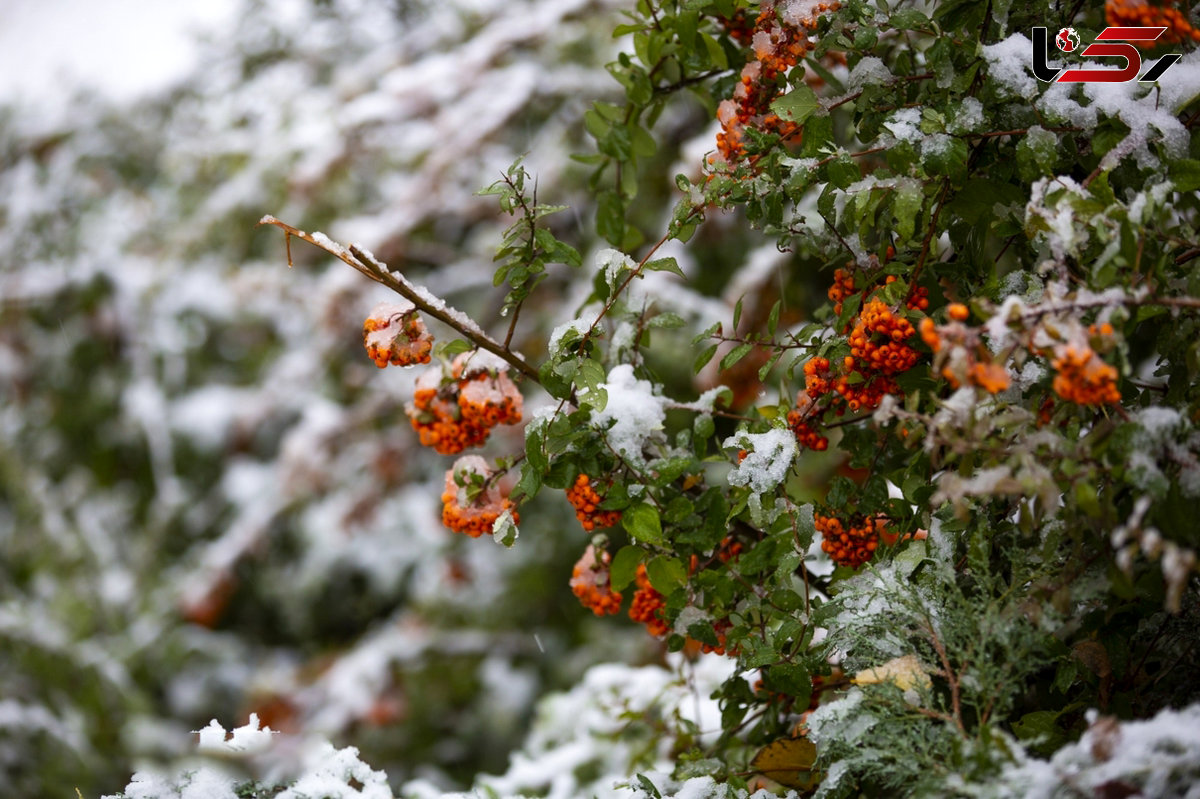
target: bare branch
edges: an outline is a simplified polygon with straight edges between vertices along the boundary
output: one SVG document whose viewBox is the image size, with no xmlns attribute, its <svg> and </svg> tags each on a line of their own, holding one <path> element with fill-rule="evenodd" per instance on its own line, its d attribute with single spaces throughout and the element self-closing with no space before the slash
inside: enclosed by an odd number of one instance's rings
<svg viewBox="0 0 1200 799">
<path fill-rule="evenodd" d="M 288 249 L 290 266 L 290 238 L 295 237 L 307 242 L 332 255 L 376 282 L 389 288 L 409 301 L 421 312 L 444 323 L 454 329 L 475 345 L 500 357 L 533 382 L 540 383 L 537 370 L 521 357 L 490 337 L 468 317 L 422 287 L 412 284 L 401 274 L 394 272 L 368 252 L 355 245 L 344 246 L 319 233 L 308 233 L 285 223 L 267 214 L 260 220 L 259 225 L 273 225 L 284 231 Z"/>
</svg>

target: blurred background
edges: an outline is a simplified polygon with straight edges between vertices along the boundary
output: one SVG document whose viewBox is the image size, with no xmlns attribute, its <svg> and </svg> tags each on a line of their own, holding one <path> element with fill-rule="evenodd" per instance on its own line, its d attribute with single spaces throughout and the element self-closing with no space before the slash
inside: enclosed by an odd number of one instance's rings
<svg viewBox="0 0 1200 799">
<path fill-rule="evenodd" d="M 602 661 L 654 663 L 663 652 L 628 619 L 595 620 L 571 595 L 566 581 L 587 540 L 561 493 L 546 491 L 522 511 L 521 538 L 512 550 L 450 533 L 440 523 L 440 487 L 452 460 L 420 448 L 404 414 L 414 371 L 376 368 L 362 350 L 362 320 L 387 293 L 347 267 L 296 241 L 290 270 L 279 231 L 255 226 L 264 214 L 365 247 L 479 320 L 498 320 L 492 256 L 508 220 L 479 191 L 523 153 L 542 202 L 571 206 L 549 222 L 591 262 L 589 169 L 568 157 L 592 149 L 581 118 L 594 99 L 619 100 L 619 87 L 603 67 L 621 44 L 610 32 L 622 20 L 616 0 L 231 0 L 167 3 L 8 0 L 0 12 L 0 796 L 93 796 L 120 791 L 135 769 L 188 763 L 200 728 L 214 718 L 230 729 L 254 714 L 286 736 L 245 775 L 286 780 L 317 741 L 354 746 L 396 786 L 417 778 L 443 789 L 468 787 L 476 773 L 502 771 L 530 722 L 538 696 L 576 684 L 589 666 Z M 708 297 L 671 283 L 670 302 L 697 327 L 728 316 L 731 299 L 750 293 L 745 319 L 765 316 L 783 256 L 715 218 L 698 247 L 673 252 Z M 636 223 L 657 239 L 672 205 L 674 173 L 695 174 L 714 137 L 713 109 L 683 93 L 658 122 L 659 151 L 645 160 Z M 550 328 L 574 316 L 591 280 L 562 266 L 524 309 L 515 346 L 537 363 Z M 668 356 L 657 365 L 682 399 L 695 394 L 687 364 Z M 484 454 L 497 457 L 522 448 L 521 430 L 494 434 Z M 526 418 L 545 400 L 524 384 Z"/>
<path fill-rule="evenodd" d="M 397 784 L 420 775 L 446 787 L 466 786 L 478 770 L 502 770 L 542 692 L 573 683 L 588 665 L 603 657 L 653 658 L 640 627 L 594 623 L 569 593 L 566 579 L 586 539 L 561 496 L 539 499 L 514 550 L 452 534 L 439 523 L 441 483 L 451 460 L 420 449 L 403 413 L 414 374 L 375 368 L 362 351 L 360 325 L 383 291 L 322 253 L 293 246 L 297 267 L 288 270 L 281 235 L 254 224 L 265 213 L 363 245 L 483 320 L 495 315 L 491 256 L 505 222 L 490 199 L 473 196 L 526 150 L 544 196 L 588 212 L 581 176 L 562 172 L 567 152 L 587 146 L 578 121 L 589 102 L 617 87 L 600 67 L 613 54 L 614 11 L 605 2 L 392 2 L 269 0 L 152 4 L 129 1 L 38 3 L 21 0 L 0 13 L 0 796 L 89 796 L 120 791 L 134 769 L 175 764 L 195 751 L 196 731 L 215 718 L 232 728 L 254 711 L 273 728 L 293 733 L 259 770 L 285 780 L 312 740 L 352 744 Z M 572 310 L 556 301 L 528 311 L 530 332 Z M 520 446 L 519 430 L 488 445 L 493 456 Z M 565 302 L 569 275 L 560 274 L 543 294 Z M 561 234 L 578 242 L 578 218 L 563 214 Z"/>
</svg>

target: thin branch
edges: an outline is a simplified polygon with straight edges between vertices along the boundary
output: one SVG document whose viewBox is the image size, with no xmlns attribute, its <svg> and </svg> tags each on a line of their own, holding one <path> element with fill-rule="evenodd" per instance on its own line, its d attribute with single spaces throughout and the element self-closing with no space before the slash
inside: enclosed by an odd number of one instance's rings
<svg viewBox="0 0 1200 799">
<path fill-rule="evenodd" d="M 504 360 L 533 382 L 540 383 L 537 370 L 522 358 L 490 337 L 470 319 L 421 287 L 416 286 L 356 245 L 345 247 L 320 234 L 310 234 L 268 215 L 260 219 L 259 225 L 273 225 L 284 231 L 289 254 L 290 267 L 290 238 L 295 237 L 307 242 L 332 255 L 376 282 L 389 288 L 409 301 L 419 310 L 451 327 L 481 349 L 487 350 Z"/>
<path fill-rule="evenodd" d="M 953 712 L 953 720 L 960 733 L 966 734 L 962 720 L 961 703 L 958 679 L 951 666 L 947 652 L 943 644 L 933 628 L 932 622 L 929 622 L 926 629 L 929 634 L 929 640 L 937 653 L 943 668 L 944 675 L 949 682 Z"/>
<path fill-rule="evenodd" d="M 684 78 L 672 84 L 661 85 L 654 87 L 653 92 L 656 95 L 660 95 L 672 93 L 688 86 L 696 84 L 730 71 L 732 70 L 713 69 L 687 78 Z"/>
<path fill-rule="evenodd" d="M 615 305 L 617 300 L 633 280 L 641 275 L 642 271 L 649 260 L 672 236 L 670 229 L 659 241 L 655 243 L 625 279 L 612 293 L 610 298 L 580 340 L 579 347 L 581 352 L 592 336 L 600 322 Z M 689 221 L 696 213 L 698 209 L 694 209 L 684 221 Z"/>
<path fill-rule="evenodd" d="M 922 248 L 915 267 L 909 280 L 910 285 L 915 286 L 926 261 L 940 214 L 950 187 L 950 182 L 947 180 L 943 182 L 943 186 L 937 201 L 937 206 L 932 213 L 929 228 L 922 244 Z"/>
</svg>

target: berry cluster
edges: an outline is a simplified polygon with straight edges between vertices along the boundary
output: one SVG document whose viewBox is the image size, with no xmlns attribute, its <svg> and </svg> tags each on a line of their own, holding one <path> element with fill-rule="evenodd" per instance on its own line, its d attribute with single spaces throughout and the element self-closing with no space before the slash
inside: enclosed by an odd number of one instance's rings
<svg viewBox="0 0 1200 799">
<path fill-rule="evenodd" d="M 507 364 L 497 359 L 483 359 L 476 353 L 463 353 L 452 362 L 450 378 L 446 379 L 441 368 L 424 373 L 417 380 L 412 403 L 406 405 L 406 411 L 422 445 L 430 447 L 441 454 L 455 454 L 485 442 L 496 424 L 517 424 L 521 420 L 522 396 L 506 373 Z"/>
<path fill-rule="evenodd" d="M 621 594 L 611 590 L 609 570 L 611 555 L 606 551 L 601 549 L 598 557 L 596 547 L 589 545 L 580 559 L 574 566 L 570 585 L 572 592 L 580 601 L 582 605 L 590 610 L 597 616 L 612 615 L 619 611 L 622 598 Z"/>
<path fill-rule="evenodd" d="M 857 368 L 864 374 L 874 372 L 892 376 L 908 370 L 915 364 L 918 357 L 917 352 L 905 343 L 915 332 L 912 324 L 905 318 L 895 314 L 880 299 L 870 299 L 862 310 L 850 335 L 851 352 L 854 362 L 846 361 L 847 370 Z"/>
<path fill-rule="evenodd" d="M 756 29 L 756 23 L 752 21 L 745 9 L 737 9 L 732 17 L 719 17 L 718 20 L 732 39 L 742 46 L 748 46 L 751 42 Z"/>
<path fill-rule="evenodd" d="M 1166 4 L 1153 4 L 1144 0 L 1108 0 L 1105 5 L 1107 26 L 1149 27 L 1168 27 L 1167 31 L 1156 41 L 1134 42 L 1139 47 L 1151 47 L 1166 43 L 1176 43 L 1190 40 L 1200 42 L 1200 30 L 1192 26 L 1183 12 Z"/>
<path fill-rule="evenodd" d="M 903 317 L 893 313 L 884 302 L 873 298 L 867 302 L 857 318 L 849 334 L 851 354 L 843 359 L 843 373 L 834 377 L 827 358 L 813 358 L 804 366 L 807 394 L 814 399 L 834 391 L 852 412 L 877 408 L 884 395 L 900 391 L 893 376 L 909 369 L 916 363 L 919 354 L 905 342 L 915 333 L 912 325 Z M 836 410 L 840 415 L 845 409 L 837 406 Z"/>
<path fill-rule="evenodd" d="M 655 637 L 662 637 L 671 629 L 661 614 L 665 608 L 665 598 L 655 589 L 651 585 L 644 565 L 639 565 L 636 574 L 637 591 L 635 592 L 629 612 L 629 617 L 634 621 L 644 624 L 651 635 Z"/>
<path fill-rule="evenodd" d="M 1067 345 L 1053 362 L 1054 369 L 1058 372 L 1053 382 L 1053 389 L 1062 399 L 1082 405 L 1119 404 L 1121 397 L 1116 385 L 1118 375 L 1116 368 L 1106 363 L 1089 347 L 1085 346 L 1081 348 L 1074 345 Z"/>
<path fill-rule="evenodd" d="M 935 354 L 935 367 L 941 365 L 940 374 L 956 389 L 965 382 L 979 387 L 994 395 L 1009 388 L 1011 381 L 1008 371 L 1002 364 L 992 361 L 990 353 L 980 340 L 979 331 L 964 324 L 970 315 L 966 304 L 952 303 L 947 306 L 947 315 L 951 321 L 939 327 L 930 316 L 921 320 L 919 329 L 922 340 Z"/>
<path fill-rule="evenodd" d="M 845 299 L 857 293 L 867 294 L 868 288 L 857 289 L 854 276 L 850 270 L 854 262 L 846 262 L 846 269 L 836 269 L 834 275 L 834 281 L 827 293 L 828 298 L 834 303 L 833 308 L 835 315 L 840 316 Z M 905 303 L 907 309 L 912 310 L 926 311 L 929 306 L 929 292 L 927 288 L 920 286 L 913 286 L 908 293 Z M 894 257 L 895 251 L 893 247 L 889 245 L 885 255 L 885 261 L 889 260 Z M 888 275 L 885 281 L 885 285 L 889 285 L 898 280 L 896 275 Z"/>
<path fill-rule="evenodd" d="M 910 310 L 915 310 L 926 311 L 929 306 L 929 293 L 928 288 L 920 286 L 914 286 L 910 290 L 906 300 L 906 308 Z M 896 275 L 889 275 L 886 279 L 885 284 L 890 284 L 899 279 Z M 889 246 L 888 250 L 890 254 L 894 250 Z"/>
<path fill-rule="evenodd" d="M 577 517 L 586 531 L 614 526 L 620 521 L 621 512 L 613 510 L 600 510 L 599 506 L 603 499 L 593 486 L 590 477 L 585 474 L 580 474 L 572 487 L 567 490 L 566 495 L 569 502 L 575 509 Z"/>
<path fill-rule="evenodd" d="M 519 517 L 511 501 L 502 495 L 495 483 L 495 475 L 481 456 L 467 456 L 458 459 L 446 474 L 442 499 L 443 503 L 442 522 L 451 530 L 476 538 L 491 532 L 494 524 L 503 512 L 510 510 L 514 524 L 519 523 Z"/>
<path fill-rule="evenodd" d="M 800 445 L 819 450 L 827 448 L 827 441 L 810 427 L 808 404 L 827 395 L 835 395 L 830 407 L 840 416 L 847 408 L 853 412 L 876 409 L 885 395 L 898 393 L 900 389 L 893 377 L 915 366 L 920 354 L 906 342 L 916 333 L 914 327 L 904 316 L 894 311 L 880 299 L 866 296 L 872 289 L 858 289 L 853 275 L 848 268 L 835 270 L 833 283 L 827 294 L 838 314 L 842 311 L 844 300 L 858 292 L 863 293 L 865 302 L 858 315 L 846 328 L 851 349 L 850 355 L 844 357 L 836 373 L 828 358 L 815 356 L 804 364 L 805 390 L 797 400 L 797 411 L 789 414 L 788 421 Z M 913 287 L 906 300 L 908 310 L 924 311 L 929 305 L 927 288 Z M 898 278 L 890 276 L 886 283 L 893 283 Z M 889 246 L 888 257 L 894 253 Z"/>
<path fill-rule="evenodd" d="M 857 292 L 854 276 L 849 271 L 840 268 L 835 270 L 833 283 L 827 292 L 828 298 L 834 303 L 833 308 L 835 315 L 840 316 L 843 306 L 843 300 Z"/>
<path fill-rule="evenodd" d="M 720 543 L 716 551 L 717 558 L 723 563 L 727 563 L 731 560 L 736 559 L 742 552 L 744 548 L 742 543 L 731 536 L 726 536 Z"/>
<path fill-rule="evenodd" d="M 789 411 L 786 418 L 788 426 L 794 434 L 800 446 L 816 451 L 825 451 L 828 447 L 828 439 L 813 429 L 811 416 L 816 405 L 806 389 L 797 394 L 796 407 Z M 806 384 L 811 374 L 816 384 L 825 379 L 818 372 L 818 368 L 822 368 L 827 373 L 829 366 L 828 358 L 817 358 L 809 361 L 805 366 Z"/>
<path fill-rule="evenodd" d="M 433 339 L 412 305 L 385 304 L 376 307 L 364 322 L 363 334 L 364 344 L 368 355 L 380 369 L 390 365 L 405 366 L 430 363 Z"/>
<path fill-rule="evenodd" d="M 728 164 L 739 160 L 745 153 L 744 131 L 748 127 L 785 137 L 795 134 L 799 129 L 799 125 L 781 119 L 769 109 L 771 105 L 788 87 L 783 77 L 814 47 L 807 34 L 816 28 L 818 14 L 837 9 L 838 3 L 818 3 L 810 11 L 811 16 L 801 18 L 790 13 L 786 8 L 782 14 L 777 12 L 774 1 L 766 0 L 751 30 L 744 17 L 726 23 L 732 38 L 753 48 L 755 58 L 746 64 L 732 98 L 722 101 L 717 111 L 723 129 L 717 137 L 717 148 Z"/>
<path fill-rule="evenodd" d="M 822 548 L 836 564 L 852 568 L 856 568 L 870 559 L 878 546 L 880 535 L 886 530 L 887 520 L 884 516 L 866 517 L 858 515 L 845 522 L 835 517 L 814 514 L 815 527 L 823 536 Z"/>
<path fill-rule="evenodd" d="M 732 626 L 732 622 L 727 618 L 713 622 L 713 629 L 717 639 L 717 644 L 713 645 L 704 642 L 700 642 L 701 652 L 722 655 L 727 655 L 727 632 Z M 728 651 L 731 656 L 736 655 L 736 648 Z"/>
</svg>

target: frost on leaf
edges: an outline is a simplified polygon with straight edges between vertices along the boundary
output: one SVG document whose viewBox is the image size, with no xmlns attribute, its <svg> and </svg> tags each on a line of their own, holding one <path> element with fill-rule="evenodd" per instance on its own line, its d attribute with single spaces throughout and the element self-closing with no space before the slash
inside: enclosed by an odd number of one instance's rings
<svg viewBox="0 0 1200 799">
<path fill-rule="evenodd" d="M 728 477 L 729 483 L 735 486 L 748 486 L 756 493 L 772 491 L 784 481 L 798 450 L 796 438 L 790 429 L 775 428 L 759 434 L 740 432 L 724 441 L 723 446 L 727 448 L 737 448 L 746 450 L 746 455 Z"/>
<path fill-rule="evenodd" d="M 610 371 L 605 382 L 599 386 L 607 393 L 607 403 L 602 411 L 594 413 L 592 420 L 603 428 L 607 427 L 606 435 L 613 450 L 639 462 L 643 459 L 642 450 L 647 441 L 662 430 L 665 418 L 664 398 L 656 394 L 653 385 L 648 381 L 636 378 L 632 365 L 620 364 Z"/>
</svg>

